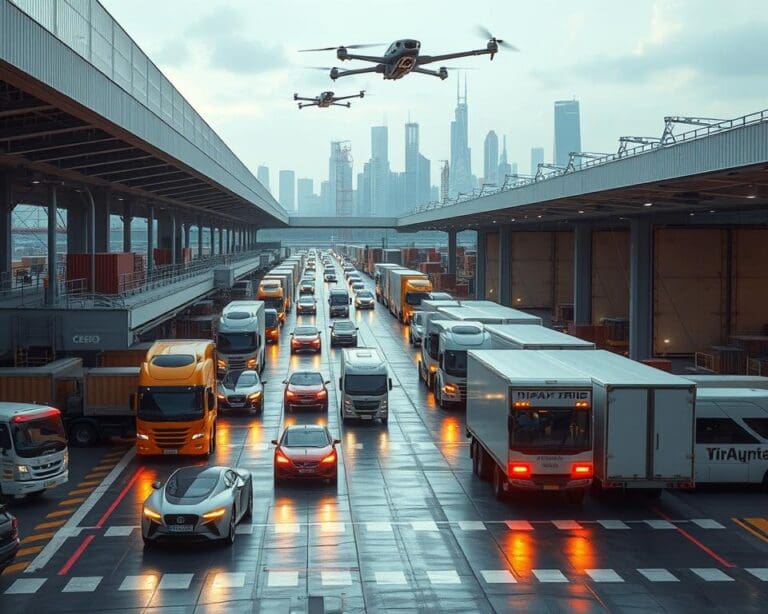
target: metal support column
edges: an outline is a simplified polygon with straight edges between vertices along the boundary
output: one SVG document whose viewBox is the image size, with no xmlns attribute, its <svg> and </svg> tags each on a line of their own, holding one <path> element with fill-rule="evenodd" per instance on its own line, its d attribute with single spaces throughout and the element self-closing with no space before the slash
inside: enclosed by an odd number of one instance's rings
<svg viewBox="0 0 768 614">
<path fill-rule="evenodd" d="M 197 239 L 198 245 L 198 254 L 197 256 L 199 260 L 203 257 L 204 237 L 204 229 L 202 221 L 198 221 L 197 227 L 198 231 Z"/>
<path fill-rule="evenodd" d="M 457 230 L 452 229 L 447 232 L 447 257 L 448 261 L 447 266 L 447 273 L 455 275 L 457 267 L 456 265 L 457 239 Z"/>
<path fill-rule="evenodd" d="M 147 271 L 148 277 L 151 277 L 154 269 L 154 206 L 150 204 L 147 207 Z"/>
<path fill-rule="evenodd" d="M 50 184 L 49 189 L 49 195 L 47 229 L 47 263 L 48 271 L 47 275 L 48 281 L 45 297 L 46 305 L 52 306 L 56 303 L 57 291 L 57 243 L 56 245 L 58 220 L 57 209 L 57 202 L 58 194 L 56 184 Z"/>
<path fill-rule="evenodd" d="M 210 233 L 210 244 L 209 257 L 213 257 L 216 253 L 215 248 L 215 227 L 212 223 L 209 229 Z"/>
<path fill-rule="evenodd" d="M 13 198 L 11 179 L 9 173 L 2 173 L 0 176 L 0 273 L 9 275 L 9 281 L 12 269 L 12 212 L 15 205 Z"/>
<path fill-rule="evenodd" d="M 485 298 L 486 263 L 487 252 L 486 245 L 486 231 L 482 230 L 477 230 L 476 249 L 475 285 L 475 298 L 481 300 Z"/>
<path fill-rule="evenodd" d="M 512 302 L 511 289 L 511 252 L 512 228 L 508 225 L 500 226 L 499 233 L 499 288 L 498 301 L 503 305 L 509 306 Z"/>
<path fill-rule="evenodd" d="M 592 227 L 587 224 L 575 224 L 574 239 L 574 324 L 581 325 L 590 325 L 592 321 L 591 305 L 592 297 Z"/>
<path fill-rule="evenodd" d="M 191 222 L 188 220 L 184 222 L 183 229 L 183 247 L 187 249 L 191 247 L 190 239 L 191 235 Z"/>
<path fill-rule="evenodd" d="M 171 264 L 174 265 L 177 263 L 177 222 L 176 217 L 177 217 L 175 212 L 169 212 L 170 219 L 171 239 L 170 243 L 171 255 Z"/>
<path fill-rule="evenodd" d="M 652 331 L 653 303 L 652 286 L 653 250 L 652 225 L 650 219 L 646 217 L 631 219 L 630 224 L 630 286 L 629 309 L 629 354 L 631 359 L 640 360 L 651 358 L 653 354 L 653 335 Z"/>
<path fill-rule="evenodd" d="M 218 229 L 218 242 L 219 254 L 224 254 L 224 232 L 223 227 L 219 226 Z"/>
<path fill-rule="evenodd" d="M 95 206 L 94 210 L 95 218 L 93 221 L 95 236 L 94 234 L 95 248 L 92 250 L 96 253 L 104 253 L 109 252 L 110 226 L 110 209 L 111 195 L 108 190 L 97 190 L 92 192 Z"/>
<path fill-rule="evenodd" d="M 132 252 L 132 225 L 133 217 L 132 204 L 127 198 L 124 202 L 124 208 L 122 217 L 123 227 L 123 252 Z"/>
</svg>

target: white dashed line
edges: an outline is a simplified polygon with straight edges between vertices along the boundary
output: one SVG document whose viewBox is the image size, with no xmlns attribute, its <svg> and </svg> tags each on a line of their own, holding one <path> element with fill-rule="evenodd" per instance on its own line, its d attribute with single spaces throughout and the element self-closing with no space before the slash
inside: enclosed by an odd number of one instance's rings
<svg viewBox="0 0 768 614">
<path fill-rule="evenodd" d="M 241 572 L 222 572 L 216 574 L 213 583 L 213 588 L 242 588 L 245 584 L 245 573 Z"/>
<path fill-rule="evenodd" d="M 510 530 L 517 531 L 533 531 L 533 526 L 529 521 L 525 520 L 508 520 L 504 522 Z"/>
<path fill-rule="evenodd" d="M 158 586 L 158 590 L 185 590 L 189 588 L 193 578 L 193 574 L 189 573 L 168 573 L 163 575 Z"/>
<path fill-rule="evenodd" d="M 435 570 L 429 571 L 429 569 L 426 573 L 429 579 L 432 584 L 460 584 L 461 581 L 459 576 L 455 570 Z"/>
<path fill-rule="evenodd" d="M 459 528 L 464 531 L 480 531 L 487 530 L 485 524 L 481 521 L 459 521 L 458 524 Z"/>
<path fill-rule="evenodd" d="M 157 575 L 130 575 L 125 577 L 119 588 L 120 591 L 129 591 L 154 590 L 158 582 Z"/>
<path fill-rule="evenodd" d="M 401 571 L 376 571 L 375 573 L 376 583 L 380 585 L 406 585 L 407 581 L 403 572 Z"/>
<path fill-rule="evenodd" d="M 486 583 L 491 584 L 515 584 L 517 581 L 510 571 L 506 570 L 482 570 L 480 571 Z"/>
<path fill-rule="evenodd" d="M 349 571 L 323 571 L 321 574 L 321 582 L 322 586 L 348 586 L 352 584 L 352 579 Z"/>
<path fill-rule="evenodd" d="M 535 569 L 531 571 L 541 583 L 568 583 L 569 581 L 567 577 L 559 570 L 555 569 Z"/>
<path fill-rule="evenodd" d="M 102 576 L 77 576 L 71 578 L 65 586 L 63 587 L 62 592 L 94 592 L 102 580 Z"/>
<path fill-rule="evenodd" d="M 736 580 L 729 576 L 719 569 L 715 568 L 691 568 L 692 572 L 707 582 L 732 582 Z"/>
<path fill-rule="evenodd" d="M 299 575 L 297 571 L 268 571 L 267 587 L 277 588 L 294 587 L 298 586 L 298 579 Z"/>
<path fill-rule="evenodd" d="M 583 528 L 579 523 L 574 520 L 553 520 L 552 523 L 557 529 L 562 530 L 577 530 Z"/>
<path fill-rule="evenodd" d="M 15 580 L 7 590 L 3 593 L 7 595 L 20 594 L 35 594 L 42 586 L 46 582 L 46 578 L 25 578 Z"/>
<path fill-rule="evenodd" d="M 585 569 L 585 571 L 591 578 L 595 582 L 599 582 L 601 583 L 606 582 L 619 583 L 624 582 L 624 579 L 612 569 Z"/>
<path fill-rule="evenodd" d="M 666 569 L 660 568 L 646 568 L 642 569 L 638 568 L 637 571 L 651 582 L 679 582 L 679 579 Z"/>
</svg>

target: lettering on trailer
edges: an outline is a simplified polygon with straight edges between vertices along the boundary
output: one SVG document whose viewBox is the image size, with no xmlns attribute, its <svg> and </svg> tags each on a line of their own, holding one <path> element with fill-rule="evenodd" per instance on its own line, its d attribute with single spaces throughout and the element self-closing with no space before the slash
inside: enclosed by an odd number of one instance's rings
<svg viewBox="0 0 768 614">
<path fill-rule="evenodd" d="M 98 344 L 100 341 L 100 335 L 81 335 L 77 334 L 72 337 L 72 342 L 75 344 Z"/>
<path fill-rule="evenodd" d="M 768 461 L 768 448 L 764 449 L 759 447 L 755 449 L 737 449 L 733 447 L 727 448 L 711 447 L 707 447 L 708 460 L 713 461 L 736 461 L 745 463 L 756 460 L 763 460 Z"/>
<path fill-rule="evenodd" d="M 589 401 L 591 398 L 591 391 L 585 390 L 515 390 L 513 400 L 520 401 L 530 400 L 545 401 L 559 400 L 574 401 Z"/>
</svg>

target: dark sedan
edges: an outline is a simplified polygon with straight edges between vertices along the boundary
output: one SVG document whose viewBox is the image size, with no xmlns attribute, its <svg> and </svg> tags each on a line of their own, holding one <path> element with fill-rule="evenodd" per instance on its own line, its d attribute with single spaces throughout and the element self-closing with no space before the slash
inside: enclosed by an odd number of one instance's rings
<svg viewBox="0 0 768 614">
<path fill-rule="evenodd" d="M 291 478 L 305 478 L 324 479 L 331 483 L 337 483 L 337 469 L 338 457 L 336 446 L 341 441 L 333 438 L 327 428 L 317 425 L 296 425 L 287 427 L 279 440 L 273 440 L 272 444 L 276 446 L 274 457 L 274 477 L 275 483 Z"/>
<path fill-rule="evenodd" d="M 350 320 L 336 320 L 330 327 L 330 343 L 331 347 L 340 346 L 357 346 L 358 336 L 358 327 Z"/>
</svg>

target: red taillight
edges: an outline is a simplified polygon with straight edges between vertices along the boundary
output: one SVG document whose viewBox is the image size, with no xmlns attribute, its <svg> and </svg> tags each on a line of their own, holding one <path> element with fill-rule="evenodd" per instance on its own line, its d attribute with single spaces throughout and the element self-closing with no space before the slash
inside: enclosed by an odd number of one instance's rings
<svg viewBox="0 0 768 614">
<path fill-rule="evenodd" d="M 327 391 L 324 389 L 317 392 L 316 395 L 317 398 L 326 398 L 327 396 Z"/>
<path fill-rule="evenodd" d="M 336 463 L 337 461 L 337 455 L 335 449 L 334 449 L 325 457 L 321 460 L 321 464 L 329 464 Z"/>
<path fill-rule="evenodd" d="M 18 535 L 18 519 L 14 516 L 11 520 L 11 534 L 12 538 L 16 538 Z"/>
<path fill-rule="evenodd" d="M 509 475 L 510 478 L 529 478 L 531 474 L 531 466 L 529 463 L 511 462 L 508 467 Z"/>
<path fill-rule="evenodd" d="M 56 416 L 60 416 L 60 411 L 55 408 L 50 408 L 42 411 L 14 416 L 11 421 L 14 423 L 19 423 L 52 417 Z"/>
<path fill-rule="evenodd" d="M 278 447 L 275 454 L 275 463 L 282 465 L 287 465 L 292 464 L 290 460 Z"/>
<path fill-rule="evenodd" d="M 593 475 L 593 467 L 592 463 L 588 463 L 576 463 L 572 464 L 571 469 L 571 478 L 591 478 Z"/>
</svg>

